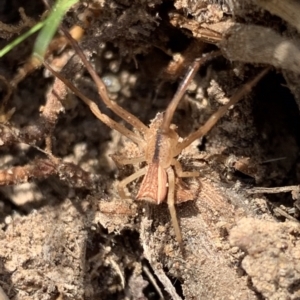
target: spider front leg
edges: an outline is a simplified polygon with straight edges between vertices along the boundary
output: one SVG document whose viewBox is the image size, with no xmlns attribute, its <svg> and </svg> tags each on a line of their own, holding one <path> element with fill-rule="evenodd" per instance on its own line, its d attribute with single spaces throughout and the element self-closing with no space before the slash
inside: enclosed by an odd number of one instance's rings
<svg viewBox="0 0 300 300">
<path fill-rule="evenodd" d="M 114 113 L 120 117 L 134 128 L 135 128 L 144 135 L 145 135 L 149 128 L 135 116 L 129 112 L 124 109 L 115 102 L 110 99 L 108 95 L 107 89 L 103 81 L 98 75 L 91 65 L 88 61 L 85 55 L 80 47 L 77 42 L 63 26 L 62 30 L 72 46 L 76 53 L 78 54 L 90 75 L 93 79 L 97 87 L 99 96 L 108 108 L 112 110 Z M 84 101 L 84 98 L 79 97 Z"/>
<path fill-rule="evenodd" d="M 251 91 L 254 86 L 266 75 L 270 68 L 265 68 L 255 77 L 251 80 L 245 83 L 230 99 L 228 103 L 221 107 L 213 114 L 211 116 L 206 122 L 206 123 L 197 130 L 184 139 L 181 143 L 178 143 L 176 151 L 175 156 L 179 155 L 182 151 L 184 149 L 190 145 L 194 141 L 200 138 L 208 133 L 214 126 L 226 113 L 231 106 L 235 104 Z"/>
<path fill-rule="evenodd" d="M 131 140 L 136 144 L 142 146 L 144 145 L 144 143 L 140 136 L 136 134 L 132 131 L 123 126 L 123 125 L 116 122 L 106 115 L 102 113 L 96 103 L 92 100 L 87 97 L 70 82 L 59 73 L 52 69 L 50 65 L 45 61 L 44 60 L 44 65 L 54 76 L 58 78 L 87 105 L 95 116 L 106 125 L 112 129 L 116 130 L 117 131 Z"/>
</svg>

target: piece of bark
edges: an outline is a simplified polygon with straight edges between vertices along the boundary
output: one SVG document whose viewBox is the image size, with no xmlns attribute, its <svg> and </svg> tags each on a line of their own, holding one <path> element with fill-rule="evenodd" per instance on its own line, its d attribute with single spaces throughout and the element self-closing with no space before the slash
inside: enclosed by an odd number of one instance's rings
<svg viewBox="0 0 300 300">
<path fill-rule="evenodd" d="M 174 240 L 174 236 L 170 232 L 170 226 L 164 227 L 167 215 L 166 207 L 153 207 L 150 218 L 154 221 L 149 221 L 149 217 L 143 217 L 140 233 L 145 255 L 153 268 L 156 275 L 167 290 L 173 295 L 165 281 L 164 274 L 158 273 L 159 267 L 157 262 L 164 262 L 164 266 L 169 270 L 169 274 L 181 281 L 185 299 L 257 299 L 255 293 L 247 285 L 247 277 L 239 275 L 238 260 L 238 249 L 231 248 L 228 242 L 228 232 L 242 216 L 255 214 L 243 204 L 246 200 L 240 191 L 230 188 L 223 188 L 219 185 L 209 180 L 201 179 L 202 189 L 196 200 L 181 206 L 177 206 L 177 210 L 185 243 L 186 257 L 182 257 Z M 155 228 L 155 233 L 151 231 Z"/>
<path fill-rule="evenodd" d="M 228 21 L 211 24 L 202 24 L 194 20 L 190 20 L 178 14 L 172 14 L 170 21 L 173 26 L 189 29 L 193 36 L 205 42 L 216 44 L 222 51 L 225 57 L 232 61 L 240 61 L 245 63 L 266 64 L 271 65 L 279 69 L 288 70 L 296 73 L 300 73 L 300 40 L 296 38 L 291 39 L 281 35 L 272 29 L 267 27 L 248 24 L 237 23 L 232 21 Z"/>
</svg>

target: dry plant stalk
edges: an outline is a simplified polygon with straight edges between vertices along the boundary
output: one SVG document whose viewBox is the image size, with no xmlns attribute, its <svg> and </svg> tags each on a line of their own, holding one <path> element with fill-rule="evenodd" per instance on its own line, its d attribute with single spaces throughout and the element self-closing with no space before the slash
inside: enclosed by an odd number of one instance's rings
<svg viewBox="0 0 300 300">
<path fill-rule="evenodd" d="M 6 24 L 0 21 L 0 30 L 1 28 L 0 34 L 1 38 L 9 39 L 10 38 L 14 35 L 16 34 L 20 34 L 23 29 L 28 27 L 29 28 L 34 26 L 36 22 L 26 15 L 26 14 L 23 8 L 21 7 L 20 6 L 19 11 L 21 19 L 19 23 L 20 24 L 14 25 Z"/>
<path fill-rule="evenodd" d="M 289 38 L 277 32 L 271 28 L 257 25 L 237 23 L 231 20 L 210 24 L 202 24 L 192 19 L 189 19 L 177 13 L 172 13 L 170 20 L 171 24 L 175 27 L 184 28 L 190 31 L 192 36 L 200 42 L 210 43 L 218 46 L 224 56 L 231 61 L 238 61 L 248 63 L 268 64 L 280 69 L 291 71 L 299 74 L 300 56 L 299 46 L 300 42 L 298 38 Z"/>
<path fill-rule="evenodd" d="M 279 1 L 273 0 L 252 0 L 255 4 L 267 10 L 271 13 L 278 16 L 293 26 L 300 32 L 300 22 L 299 18 L 300 4 L 298 1 L 294 0 Z"/>
<path fill-rule="evenodd" d="M 199 176 L 199 172 L 189 172 L 183 171 L 180 163 L 177 159 L 177 156 L 194 141 L 207 134 L 222 116 L 224 116 L 228 109 L 239 101 L 244 95 L 248 93 L 263 76 L 267 73 L 268 69 L 264 69 L 253 79 L 247 83 L 231 98 L 227 104 L 219 108 L 199 129 L 180 141 L 175 125 L 171 123 L 176 108 L 191 81 L 197 72 L 201 64 L 209 59 L 220 55 L 220 51 L 212 52 L 207 55 L 197 59 L 192 64 L 169 105 L 164 114 L 158 114 L 148 127 L 144 124 L 135 116 L 125 110 L 116 103 L 110 100 L 105 85 L 101 79 L 88 61 L 82 50 L 77 43 L 70 35 L 67 30 L 63 30 L 73 47 L 75 51 L 80 57 L 92 78 L 97 86 L 99 95 L 103 102 L 117 115 L 132 126 L 137 131 L 132 131 L 103 114 L 95 103 L 84 95 L 79 90 L 60 74 L 52 69 L 48 63 L 44 63 L 46 67 L 78 96 L 85 102 L 96 117 L 110 128 L 116 130 L 136 144 L 143 152 L 143 156 L 124 159 L 118 159 L 118 163 L 123 165 L 140 163 L 145 161 L 147 166 L 139 170 L 119 183 L 119 193 L 122 199 L 128 198 L 124 190 L 125 186 L 143 175 L 144 177 L 138 192 L 135 198 L 137 200 L 145 200 L 151 203 L 159 204 L 167 200 L 169 210 L 177 241 L 183 254 L 183 242 L 181 232 L 176 214 L 175 204 L 194 199 L 194 195 L 188 190 L 181 187 L 177 189 L 176 182 L 176 177 L 194 177 Z"/>
</svg>

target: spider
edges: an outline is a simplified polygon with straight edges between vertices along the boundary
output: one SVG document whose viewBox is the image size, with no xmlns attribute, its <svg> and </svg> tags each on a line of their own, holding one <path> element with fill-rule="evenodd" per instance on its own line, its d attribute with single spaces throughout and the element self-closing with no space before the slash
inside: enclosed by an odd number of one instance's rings
<svg viewBox="0 0 300 300">
<path fill-rule="evenodd" d="M 78 44 L 70 35 L 66 30 L 63 30 L 75 51 L 82 61 L 96 85 L 98 90 L 98 94 L 107 107 L 133 127 L 135 131 L 130 130 L 121 124 L 116 122 L 101 112 L 96 104 L 82 93 L 64 77 L 60 74 L 52 69 L 48 63 L 44 61 L 44 65 L 86 104 L 97 118 L 109 127 L 117 131 L 129 139 L 139 147 L 142 151 L 143 155 L 139 157 L 118 159 L 118 163 L 124 165 L 145 162 L 147 165 L 120 182 L 118 188 L 119 194 L 121 198 L 127 198 L 124 188 L 131 182 L 142 176 L 144 176 L 138 192 L 134 199 L 139 200 L 144 200 L 158 205 L 166 200 L 167 202 L 176 239 L 183 254 L 183 240 L 179 224 L 176 213 L 175 204 L 193 199 L 191 193 L 186 193 L 185 197 L 180 197 L 179 193 L 176 193 L 176 178 L 191 177 L 195 177 L 199 176 L 199 172 L 193 171 L 183 171 L 180 162 L 176 159 L 180 153 L 194 141 L 202 137 L 207 134 L 232 105 L 236 104 L 245 94 L 249 93 L 259 80 L 268 72 L 267 68 L 262 70 L 255 78 L 244 84 L 230 99 L 228 103 L 221 107 L 214 113 L 210 117 L 200 128 L 183 139 L 180 140 L 179 136 L 176 131 L 176 126 L 171 124 L 173 116 L 177 106 L 194 76 L 202 63 L 221 54 L 220 51 L 216 51 L 197 59 L 193 62 L 166 110 L 163 114 L 159 113 L 148 127 L 135 116 L 121 107 L 110 99 L 105 85 L 101 79 L 88 61 L 82 50 Z"/>
</svg>

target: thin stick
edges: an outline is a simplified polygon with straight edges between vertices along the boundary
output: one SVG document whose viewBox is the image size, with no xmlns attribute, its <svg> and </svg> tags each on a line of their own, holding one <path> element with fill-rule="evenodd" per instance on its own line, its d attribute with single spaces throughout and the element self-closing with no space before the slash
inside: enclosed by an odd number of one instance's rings
<svg viewBox="0 0 300 300">
<path fill-rule="evenodd" d="M 108 108 L 112 110 L 113 112 L 135 128 L 137 128 L 144 136 L 148 130 L 148 127 L 144 124 L 136 117 L 121 107 L 110 99 L 105 85 L 101 78 L 97 74 L 96 72 L 88 61 L 85 55 L 82 50 L 79 46 L 77 42 L 70 34 L 65 28 L 61 27 L 62 31 L 69 40 L 76 53 L 78 54 L 88 71 L 90 75 L 93 79 L 97 87 L 99 95 Z"/>
<path fill-rule="evenodd" d="M 220 55 L 222 51 L 214 51 L 216 52 L 212 52 L 205 56 L 201 58 L 197 58 L 189 68 L 184 78 L 180 84 L 173 98 L 168 106 L 166 110 L 161 128 L 163 132 L 168 132 L 174 113 L 179 103 L 187 89 L 191 81 L 195 76 L 200 66 L 209 59 L 213 58 Z"/>
<path fill-rule="evenodd" d="M 148 267 L 144 265 L 143 266 L 143 270 L 151 283 L 155 289 L 159 296 L 159 300 L 163 300 L 165 299 L 158 284 L 157 283 L 154 277 L 151 273 Z"/>
<path fill-rule="evenodd" d="M 248 82 L 243 85 L 230 99 L 228 103 L 218 109 L 218 111 L 211 115 L 211 116 L 202 127 L 201 126 L 198 130 L 191 134 L 179 144 L 177 149 L 176 156 L 180 154 L 182 150 L 189 146 L 192 142 L 201 137 L 207 134 L 218 121 L 222 117 L 224 116 L 229 108 L 240 100 L 247 94 L 251 91 L 254 86 L 260 81 L 263 76 L 265 76 L 270 69 L 269 67 L 260 72 L 255 78 Z"/>
<path fill-rule="evenodd" d="M 52 74 L 58 78 L 71 90 L 86 103 L 86 104 L 90 109 L 96 117 L 109 127 L 116 130 L 131 140 L 138 145 L 141 145 L 141 138 L 137 135 L 122 125 L 116 122 L 101 112 L 96 104 L 82 93 L 72 84 L 59 73 L 53 70 L 49 64 L 45 61 L 44 60 L 44 65 Z"/>
<path fill-rule="evenodd" d="M 294 185 L 290 186 L 276 187 L 271 188 L 263 187 L 257 187 L 249 189 L 246 189 L 246 192 L 249 194 L 266 193 L 270 194 L 281 193 L 291 192 L 295 191 L 299 192 L 300 190 L 300 186 L 298 185 Z"/>
</svg>

